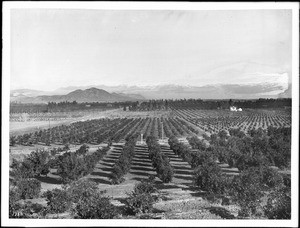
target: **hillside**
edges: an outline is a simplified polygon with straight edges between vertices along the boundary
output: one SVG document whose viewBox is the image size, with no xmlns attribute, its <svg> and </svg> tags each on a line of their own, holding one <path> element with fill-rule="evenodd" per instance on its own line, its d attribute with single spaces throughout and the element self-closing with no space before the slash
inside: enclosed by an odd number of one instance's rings
<svg viewBox="0 0 300 228">
<path fill-rule="evenodd" d="M 93 88 L 89 88 L 84 90 L 78 89 L 69 93 L 65 95 L 55 95 L 49 96 L 51 95 L 32 96 L 32 97 L 21 95 L 13 97 L 11 97 L 11 100 L 23 103 L 40 103 L 57 102 L 70 101 L 68 102 L 76 101 L 80 103 L 85 102 L 115 102 L 130 101 L 145 100 L 143 99 L 145 98 L 138 94 L 126 94 L 110 93 L 102 89 Z"/>
</svg>

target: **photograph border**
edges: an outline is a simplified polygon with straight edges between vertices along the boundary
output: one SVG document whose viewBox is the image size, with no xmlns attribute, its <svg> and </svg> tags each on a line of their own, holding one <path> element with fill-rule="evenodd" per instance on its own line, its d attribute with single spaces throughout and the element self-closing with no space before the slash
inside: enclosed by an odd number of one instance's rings
<svg viewBox="0 0 300 228">
<path fill-rule="evenodd" d="M 2 120 L 1 156 L 2 160 L 1 169 L 2 173 L 1 180 L 1 210 L 1 226 L 30 226 L 34 227 L 47 226 L 57 227 L 58 226 L 107 226 L 142 226 L 146 227 L 168 226 L 175 227 L 212 226 L 229 227 L 243 226 L 247 227 L 256 226 L 265 227 L 269 226 L 278 227 L 294 227 L 298 226 L 299 198 L 298 182 L 299 178 L 299 79 L 299 3 L 285 3 L 281 2 L 257 3 L 243 3 L 239 2 L 233 3 L 222 3 L 178 2 L 161 2 L 157 3 L 151 2 L 52 2 L 26 2 L 22 1 L 14 2 L 3 1 L 3 23 L 2 32 L 3 36 L 2 69 Z M 292 111 L 292 166 L 291 170 L 292 176 L 292 220 L 146 220 L 127 220 L 111 219 L 95 220 L 73 219 L 8 219 L 8 197 L 9 175 L 9 122 L 10 78 L 10 10 L 16 8 L 24 9 L 39 8 L 68 9 L 91 9 L 114 10 L 247 10 L 270 9 L 292 9 Z"/>
</svg>

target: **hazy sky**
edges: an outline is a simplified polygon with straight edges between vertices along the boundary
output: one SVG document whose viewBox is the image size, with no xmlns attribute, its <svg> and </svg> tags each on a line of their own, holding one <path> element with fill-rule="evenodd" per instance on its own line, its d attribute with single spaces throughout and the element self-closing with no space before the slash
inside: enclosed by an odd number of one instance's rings
<svg viewBox="0 0 300 228">
<path fill-rule="evenodd" d="M 200 86 L 219 83 L 226 84 L 242 84 L 274 82 L 285 87 L 291 79 L 292 39 L 292 30 L 291 25 L 292 19 L 291 10 L 182 11 L 151 10 L 147 11 L 97 10 L 43 9 L 12 9 L 11 14 L 11 89 L 24 88 L 47 90 L 53 90 L 60 87 L 84 85 L 117 85 L 121 84 L 138 85 L 174 84 Z"/>
</svg>

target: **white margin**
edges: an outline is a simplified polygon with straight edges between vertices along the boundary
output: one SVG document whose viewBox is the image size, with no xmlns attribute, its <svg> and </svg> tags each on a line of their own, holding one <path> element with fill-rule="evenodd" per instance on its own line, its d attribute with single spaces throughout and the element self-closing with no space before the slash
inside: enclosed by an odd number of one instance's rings
<svg viewBox="0 0 300 228">
<path fill-rule="evenodd" d="M 274 2 L 262 3 L 222 3 L 178 2 L 161 2 L 157 3 L 151 2 L 45 2 L 26 2 L 22 1 L 14 2 L 3 1 L 3 14 L 2 27 L 3 31 L 2 74 L 2 115 L 1 126 L 2 136 L 1 140 L 2 160 L 1 168 L 2 173 L 1 182 L 2 187 L 1 196 L 1 226 L 31 226 L 35 227 L 50 226 L 54 227 L 61 226 L 131 226 L 149 226 L 154 227 L 169 226 L 178 227 L 195 226 L 199 227 L 203 226 L 208 227 L 212 226 L 229 227 L 243 226 L 247 227 L 256 226 L 267 227 L 271 226 L 276 227 L 298 227 L 299 197 L 298 183 L 299 157 L 299 3 Z M 23 9 L 27 8 L 80 9 L 124 10 L 240 10 L 263 9 L 292 9 L 293 16 L 292 67 L 292 170 L 292 220 L 188 220 L 102 220 L 62 219 L 58 220 L 52 219 L 8 219 L 8 196 L 9 164 L 9 105 L 10 83 L 10 9 L 17 8 Z"/>
</svg>

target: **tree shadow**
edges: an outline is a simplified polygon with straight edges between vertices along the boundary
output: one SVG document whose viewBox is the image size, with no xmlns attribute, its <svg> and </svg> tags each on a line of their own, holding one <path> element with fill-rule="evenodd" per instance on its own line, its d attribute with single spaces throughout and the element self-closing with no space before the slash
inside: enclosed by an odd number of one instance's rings
<svg viewBox="0 0 300 228">
<path fill-rule="evenodd" d="M 144 149 L 148 150 L 147 149 L 147 147 L 146 146 L 136 145 L 135 148 Z"/>
<path fill-rule="evenodd" d="M 88 178 L 90 179 L 96 182 L 96 183 L 105 184 L 111 185 L 111 182 L 100 178 Z"/>
<path fill-rule="evenodd" d="M 106 158 L 110 159 L 114 159 L 115 160 L 119 159 L 119 156 L 107 155 Z"/>
<path fill-rule="evenodd" d="M 149 174 L 144 172 L 137 172 L 133 171 L 135 172 L 130 171 L 130 174 L 132 174 L 140 176 L 149 176 Z"/>
<path fill-rule="evenodd" d="M 192 175 L 192 173 L 193 172 L 189 171 L 175 170 L 175 174 L 188 175 Z"/>
<path fill-rule="evenodd" d="M 41 177 L 36 177 L 36 179 L 42 182 L 50 184 L 61 184 L 64 182 L 60 179 L 55 178 L 46 176 L 39 176 Z"/>
<path fill-rule="evenodd" d="M 174 175 L 174 178 L 185 180 L 192 180 L 194 179 L 190 176 L 184 176 L 178 175 Z"/>
<path fill-rule="evenodd" d="M 105 159 L 102 159 L 103 162 L 110 163 L 115 163 L 115 160 L 111 159 L 103 158 Z"/>
<path fill-rule="evenodd" d="M 147 159 L 141 159 L 133 158 L 132 161 L 135 162 L 144 162 L 150 164 L 151 162 L 151 160 Z"/>
<path fill-rule="evenodd" d="M 177 189 L 182 188 L 176 185 L 168 185 L 162 184 L 158 184 L 157 183 L 156 188 L 160 190 L 171 189 Z"/>
<path fill-rule="evenodd" d="M 154 171 L 155 173 L 155 171 L 152 167 L 151 169 L 144 167 L 131 167 L 131 170 L 135 170 L 149 172 Z"/>
<path fill-rule="evenodd" d="M 142 178 L 144 177 L 134 177 L 130 179 L 138 181 L 141 181 L 139 182 L 146 180 L 148 180 L 148 177 Z"/>
<path fill-rule="evenodd" d="M 111 167 L 111 169 L 114 165 L 115 164 L 110 164 L 101 162 L 100 165 L 103 166 Z M 100 169 L 101 169 L 101 168 L 100 167 Z"/>
<path fill-rule="evenodd" d="M 112 167 L 108 168 L 107 167 L 103 167 L 98 169 L 100 169 L 100 170 L 108 172 L 110 172 L 114 169 Z"/>
<path fill-rule="evenodd" d="M 116 153 L 121 154 L 122 152 L 122 150 L 113 150 L 108 153 Z"/>
<path fill-rule="evenodd" d="M 132 165 L 137 166 L 148 167 L 152 167 L 152 165 L 150 161 L 149 160 L 148 164 L 146 163 L 136 162 L 132 162 Z"/>
<path fill-rule="evenodd" d="M 193 171 L 193 169 L 189 167 L 185 166 L 181 166 L 173 165 L 171 166 L 176 170 L 185 171 L 183 170 L 189 171 Z"/>
<path fill-rule="evenodd" d="M 148 160 L 150 158 L 147 156 L 135 156 L 136 159 Z"/>
<path fill-rule="evenodd" d="M 90 174 L 94 176 L 105 177 L 110 178 L 111 177 L 111 173 L 99 172 L 95 171 Z"/>
<path fill-rule="evenodd" d="M 148 151 L 149 150 L 145 149 L 136 148 L 135 151 L 137 152 L 141 152 L 148 153 Z"/>
<path fill-rule="evenodd" d="M 221 170 L 225 173 L 239 173 L 239 171 L 238 170 L 234 170 L 226 168 L 221 168 Z"/>
<path fill-rule="evenodd" d="M 117 149 L 121 148 L 122 150 L 123 146 L 124 145 L 113 145 L 114 148 L 119 148 Z"/>
<path fill-rule="evenodd" d="M 138 154 L 149 154 L 149 152 L 147 151 L 135 150 L 135 153 Z"/>
<path fill-rule="evenodd" d="M 192 196 L 195 197 L 205 197 L 207 193 L 203 192 L 194 192 L 189 194 Z"/>
<path fill-rule="evenodd" d="M 170 161 L 173 162 L 182 162 L 182 160 L 183 159 L 179 158 L 175 157 L 177 158 L 169 157 Z"/>
</svg>

